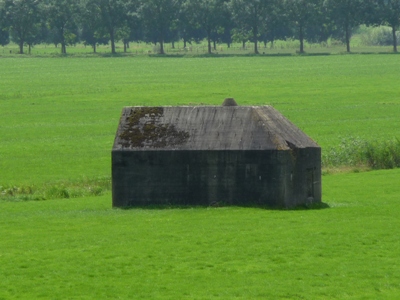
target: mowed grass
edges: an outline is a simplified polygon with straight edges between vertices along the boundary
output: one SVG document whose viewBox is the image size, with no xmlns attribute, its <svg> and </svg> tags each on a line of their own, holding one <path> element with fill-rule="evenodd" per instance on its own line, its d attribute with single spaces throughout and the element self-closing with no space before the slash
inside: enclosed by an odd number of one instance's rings
<svg viewBox="0 0 400 300">
<path fill-rule="evenodd" d="M 0 59 L 0 186 L 15 186 L 61 182 L 77 182 L 110 176 L 110 165 L 111 149 L 122 106 L 139 105 L 220 105 L 225 97 L 234 97 L 240 105 L 273 105 L 321 145 L 325 149 L 337 146 L 343 138 L 356 137 L 367 140 L 387 140 L 399 136 L 400 114 L 400 87 L 398 83 L 400 60 L 398 55 L 334 55 L 330 56 L 279 56 L 245 57 L 241 56 L 215 57 L 97 57 L 90 58 L 76 57 L 16 57 Z"/>
<path fill-rule="evenodd" d="M 316 210 L 270 210 L 238 207 L 170 209 L 139 209 L 123 210 L 110 208 L 110 195 L 92 198 L 44 201 L 12 202 L 0 202 L 0 299 L 398 299 L 400 292 L 399 258 L 400 254 L 399 213 L 400 208 L 398 179 L 400 171 L 396 170 L 332 175 L 323 177 L 324 200 L 331 208 Z"/>
<path fill-rule="evenodd" d="M 400 169 L 396 170 L 341 174 L 323 176 L 323 200 L 330 208 L 318 210 L 272 210 L 237 207 L 170 209 L 112 209 L 110 192 L 103 196 L 45 201 L 0 201 L 0 299 L 300 299 L 397 299 L 400 294 L 399 256 L 400 252 L 399 185 Z M 34 58 L 20 57 L 0 58 L 0 186 L 32 186 L 67 187 L 109 181 L 111 170 L 111 149 L 122 106 L 131 105 L 219 105 L 225 97 L 234 97 L 242 105 L 272 104 L 326 149 L 338 146 L 343 138 L 386 141 L 398 137 L 400 107 L 398 79 L 399 55 L 334 55 L 329 56 L 245 57 L 76 57 Z"/>
</svg>

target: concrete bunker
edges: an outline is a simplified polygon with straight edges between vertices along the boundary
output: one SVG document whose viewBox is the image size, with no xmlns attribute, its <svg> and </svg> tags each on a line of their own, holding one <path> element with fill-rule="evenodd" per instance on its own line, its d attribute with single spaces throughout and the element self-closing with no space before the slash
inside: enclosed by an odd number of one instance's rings
<svg viewBox="0 0 400 300">
<path fill-rule="evenodd" d="M 148 205 L 211 205 L 217 203 L 224 205 L 263 205 L 287 208 L 321 202 L 321 148 L 310 138 L 271 106 L 237 106 L 233 99 L 227 99 L 222 106 L 136 107 L 125 107 L 122 112 L 112 151 L 112 199 L 113 207 L 124 207 Z"/>
</svg>

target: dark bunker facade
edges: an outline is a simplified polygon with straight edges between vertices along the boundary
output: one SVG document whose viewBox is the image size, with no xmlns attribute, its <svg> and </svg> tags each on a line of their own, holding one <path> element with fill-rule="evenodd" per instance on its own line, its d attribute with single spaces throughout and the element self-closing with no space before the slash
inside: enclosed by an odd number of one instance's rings
<svg viewBox="0 0 400 300">
<path fill-rule="evenodd" d="M 112 151 L 112 207 L 125 207 L 155 205 L 253 205 L 288 208 L 321 202 L 321 148 L 309 137 L 271 106 L 222 106 L 137 107 L 125 107 L 122 112 Z"/>
</svg>

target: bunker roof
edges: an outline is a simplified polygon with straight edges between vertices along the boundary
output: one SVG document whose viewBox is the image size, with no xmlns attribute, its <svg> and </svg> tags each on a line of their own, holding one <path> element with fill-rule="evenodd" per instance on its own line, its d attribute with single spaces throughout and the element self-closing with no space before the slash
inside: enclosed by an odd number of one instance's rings
<svg viewBox="0 0 400 300">
<path fill-rule="evenodd" d="M 170 106 L 162 107 L 124 107 L 112 150 L 130 151 L 175 150 L 289 150 L 295 148 L 319 147 L 314 141 L 271 106 L 235 106 L 235 102 L 229 101 L 228 105 L 222 106 L 180 106 L 174 107 Z"/>
</svg>

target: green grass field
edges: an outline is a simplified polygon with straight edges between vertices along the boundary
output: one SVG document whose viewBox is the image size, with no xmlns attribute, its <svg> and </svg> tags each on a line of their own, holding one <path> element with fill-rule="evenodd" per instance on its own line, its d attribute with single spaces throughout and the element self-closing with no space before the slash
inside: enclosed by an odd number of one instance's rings
<svg viewBox="0 0 400 300">
<path fill-rule="evenodd" d="M 330 204 L 329 209 L 285 211 L 235 207 L 172 209 L 134 209 L 128 210 L 110 209 L 110 194 L 100 197 L 63 200 L 16 202 L 0 202 L 0 299 L 397 299 L 400 294 L 399 257 L 400 253 L 399 184 L 400 169 L 395 170 L 331 175 L 324 177 L 324 201 Z"/>
<path fill-rule="evenodd" d="M 398 55 L 337 55 L 317 57 L 243 57 L 195 58 L 146 57 L 98 58 L 5 58 L 0 60 L 1 93 L 0 98 L 0 166 L 1 172 L 0 185 L 42 184 L 52 181 L 73 181 L 88 178 L 110 176 L 110 152 L 122 107 L 132 105 L 176 105 L 221 104 L 225 97 L 234 97 L 240 105 L 271 104 L 318 142 L 325 149 L 337 146 L 343 138 L 356 137 L 367 140 L 388 139 L 398 136 L 400 105 L 398 79 L 400 60 Z"/>
<path fill-rule="evenodd" d="M 60 57 L 20 56 L 0 57 L 0 195 L 0 212 L 0 299 L 92 299 L 96 298 L 201 299 L 395 299 L 400 296 L 399 265 L 399 170 L 323 175 L 323 201 L 331 207 L 326 209 L 285 211 L 235 207 L 213 208 L 112 210 L 109 191 L 111 149 L 122 106 L 135 105 L 220 105 L 225 97 L 234 97 L 240 105 L 271 104 L 319 143 L 325 152 L 338 147 L 343 139 L 353 139 L 385 141 L 399 137 L 400 105 L 398 79 L 399 55 L 363 55 L 289 56 L 151 57 L 147 56 L 93 57 L 74 56 Z M 40 189 L 46 199 L 85 195 L 89 197 L 41 201 L 17 201 L 13 193 L 34 193 Z"/>
</svg>

